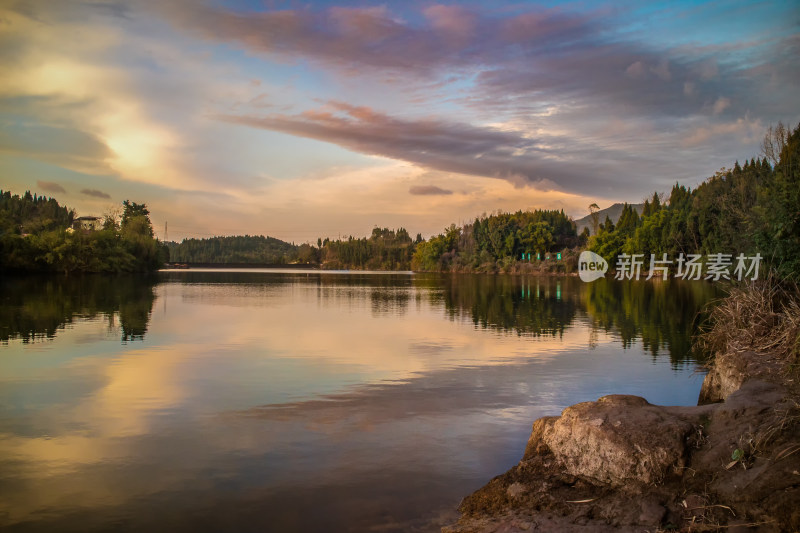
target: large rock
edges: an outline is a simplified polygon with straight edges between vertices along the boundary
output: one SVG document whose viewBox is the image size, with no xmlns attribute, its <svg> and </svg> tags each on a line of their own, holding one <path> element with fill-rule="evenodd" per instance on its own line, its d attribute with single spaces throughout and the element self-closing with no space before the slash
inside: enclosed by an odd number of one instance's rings
<svg viewBox="0 0 800 533">
<path fill-rule="evenodd" d="M 675 414 L 675 410 L 650 404 L 641 397 L 622 395 L 610 395 L 593 402 L 580 403 L 565 409 L 560 417 L 547 417 L 536 421 L 526 450 L 525 459 L 549 450 L 566 472 L 572 475 L 615 486 L 629 485 L 631 481 L 652 484 L 661 482 L 673 469 L 685 466 L 687 439 L 693 432 L 693 425 Z"/>
<path fill-rule="evenodd" d="M 633 532 L 661 530 L 670 525 L 696 530 L 744 527 L 751 524 L 766 532 L 800 531 L 800 382 L 793 368 L 779 358 L 745 351 L 717 356 L 704 383 L 701 403 L 722 402 L 688 407 L 659 407 L 635 396 L 608 396 L 565 409 L 560 417 L 544 417 L 535 422 L 522 462 L 461 501 L 459 522 L 442 530 L 451 533 L 506 533 L 534 530 L 544 532 L 614 531 Z"/>
</svg>

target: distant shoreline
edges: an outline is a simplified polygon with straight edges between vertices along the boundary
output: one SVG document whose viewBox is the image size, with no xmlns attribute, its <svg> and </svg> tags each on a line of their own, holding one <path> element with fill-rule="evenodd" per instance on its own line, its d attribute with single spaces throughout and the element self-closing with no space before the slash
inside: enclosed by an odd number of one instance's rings
<svg viewBox="0 0 800 533">
<path fill-rule="evenodd" d="M 217 264 L 199 265 L 191 264 L 187 266 L 168 266 L 159 270 L 160 273 L 179 273 L 183 272 L 200 273 L 210 272 L 247 273 L 267 272 L 276 273 L 306 273 L 339 275 L 344 274 L 411 275 L 420 273 L 407 270 L 370 270 L 348 269 L 324 269 L 310 265 L 276 265 L 264 266 L 249 264 L 238 265 L 232 264 Z"/>
<path fill-rule="evenodd" d="M 322 273 L 401 274 L 480 275 L 534 276 L 545 277 L 577 277 L 577 272 L 564 272 L 541 270 L 528 270 L 505 272 L 490 272 L 478 270 L 453 270 L 431 271 L 364 269 L 332 269 L 321 267 L 317 265 L 289 264 L 220 263 L 172 263 L 164 266 L 158 272 L 207 271 L 247 271 L 264 270 L 279 271 L 283 270 L 302 271 L 310 271 Z"/>
<path fill-rule="evenodd" d="M 320 270 L 318 266 L 306 264 L 287 264 L 265 263 L 191 263 L 171 262 L 165 264 L 161 270 L 175 270 L 198 269 L 307 269 Z"/>
</svg>

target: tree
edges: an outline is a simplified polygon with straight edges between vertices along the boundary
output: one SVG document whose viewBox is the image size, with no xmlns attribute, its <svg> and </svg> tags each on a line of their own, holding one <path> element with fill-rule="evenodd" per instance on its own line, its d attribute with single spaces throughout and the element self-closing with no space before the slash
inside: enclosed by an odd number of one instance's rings
<svg viewBox="0 0 800 533">
<path fill-rule="evenodd" d="M 590 237 L 590 231 L 588 227 L 584 227 L 580 235 L 579 236 L 579 241 L 578 246 L 582 247 L 586 246 Z"/>
<path fill-rule="evenodd" d="M 594 235 L 597 235 L 599 228 L 599 207 L 596 203 L 592 203 L 589 207 L 591 217 L 592 221 L 592 230 Z"/>
<path fill-rule="evenodd" d="M 154 234 L 151 222 L 149 216 L 150 213 L 145 204 L 139 204 L 125 200 L 123 203 L 123 211 L 121 225 L 121 230 L 140 235 L 145 235 L 152 238 Z"/>
<path fill-rule="evenodd" d="M 104 229 L 119 229 L 120 222 L 122 218 L 122 207 L 118 204 L 112 204 L 105 210 L 102 216 L 104 221 L 103 226 Z"/>
<path fill-rule="evenodd" d="M 536 251 L 545 253 L 549 251 L 554 244 L 554 240 L 550 225 L 544 221 L 540 221 L 535 224 L 532 233 L 532 238 Z"/>
<path fill-rule="evenodd" d="M 789 141 L 789 133 L 785 125 L 779 121 L 776 127 L 769 126 L 761 145 L 761 153 L 775 168 L 781 161 L 781 156 Z"/>
<path fill-rule="evenodd" d="M 777 150 L 780 145 L 780 152 L 770 179 L 766 180 L 758 192 L 758 201 L 753 222 L 755 227 L 754 238 L 759 248 L 771 261 L 781 275 L 798 278 L 800 270 L 800 124 L 789 134 L 780 122 L 775 129 L 770 128 L 767 137 L 772 137 L 772 148 Z M 769 143 L 765 137 L 765 144 Z"/>
</svg>

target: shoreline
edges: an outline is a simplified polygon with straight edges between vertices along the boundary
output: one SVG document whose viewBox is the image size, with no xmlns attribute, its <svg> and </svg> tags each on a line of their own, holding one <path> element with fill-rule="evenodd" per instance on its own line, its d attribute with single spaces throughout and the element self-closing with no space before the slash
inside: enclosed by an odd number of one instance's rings
<svg viewBox="0 0 800 533">
<path fill-rule="evenodd" d="M 716 355 L 702 384 L 697 406 L 679 407 L 653 405 L 638 396 L 612 395 L 567 407 L 560 415 L 536 419 L 521 462 L 465 498 L 459 506 L 461 517 L 456 523 L 442 528 L 442 533 L 488 533 L 598 531 L 648 532 L 663 531 L 796 531 L 800 529 L 800 408 L 797 379 L 789 378 L 787 361 L 746 350 L 734 350 Z"/>
</svg>

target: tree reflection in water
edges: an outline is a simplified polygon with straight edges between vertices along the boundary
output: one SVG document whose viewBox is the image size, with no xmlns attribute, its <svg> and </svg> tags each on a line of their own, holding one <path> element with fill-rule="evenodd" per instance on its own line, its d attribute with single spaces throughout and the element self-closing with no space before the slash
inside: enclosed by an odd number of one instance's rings
<svg viewBox="0 0 800 533">
<path fill-rule="evenodd" d="M 692 338 L 702 320 L 704 305 L 721 294 L 720 287 L 707 282 L 661 281 L 618 282 L 604 279 L 587 284 L 574 277 L 539 277 L 484 275 L 392 275 L 301 273 L 186 272 L 151 276 L 111 276 L 29 277 L 7 278 L 0 281 L 0 343 L 19 338 L 24 342 L 54 337 L 56 333 L 77 318 L 107 317 L 112 327 L 118 318 L 123 342 L 144 339 L 155 299 L 154 287 L 160 282 L 262 285 L 313 284 L 322 292 L 336 291 L 338 297 L 360 298 L 360 291 L 369 291 L 373 315 L 403 315 L 412 300 L 419 303 L 424 294 L 432 305 L 442 305 L 450 319 L 471 321 L 475 327 L 526 336 L 562 338 L 565 331 L 577 320 L 587 321 L 593 331 L 616 334 L 626 350 L 637 340 L 655 358 L 666 351 L 675 365 L 699 356 L 691 352 Z"/>
<path fill-rule="evenodd" d="M 111 328 L 119 321 L 122 342 L 143 339 L 147 331 L 155 296 L 154 288 L 158 280 L 155 276 L 127 275 L 112 276 L 98 275 L 78 276 L 50 276 L 6 277 L 0 281 L 0 340 L 3 344 L 14 339 L 20 339 L 25 343 L 51 338 L 76 319 L 93 319 L 99 317 L 106 317 Z"/>
<path fill-rule="evenodd" d="M 617 334 L 625 350 L 638 340 L 654 358 L 666 351 L 674 364 L 698 358 L 699 354 L 692 354 L 692 337 L 703 320 L 706 304 L 721 295 L 720 286 L 705 282 L 663 281 L 643 281 L 620 282 L 602 279 L 592 283 L 585 283 L 574 277 L 544 277 L 469 275 L 460 275 L 441 278 L 442 296 L 448 315 L 454 319 L 469 319 L 478 327 L 536 337 L 543 336 L 562 337 L 564 332 L 577 319 L 588 320 L 593 331 Z"/>
</svg>

